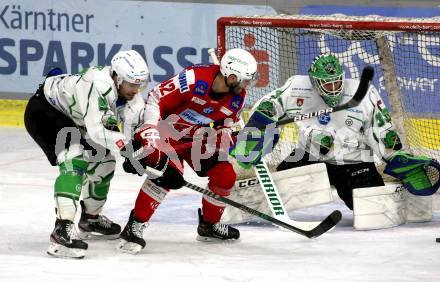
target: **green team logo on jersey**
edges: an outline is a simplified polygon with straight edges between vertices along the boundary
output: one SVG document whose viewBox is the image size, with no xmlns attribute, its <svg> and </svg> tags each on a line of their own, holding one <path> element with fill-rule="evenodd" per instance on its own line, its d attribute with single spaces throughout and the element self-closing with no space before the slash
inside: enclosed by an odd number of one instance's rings
<svg viewBox="0 0 440 282">
<path fill-rule="evenodd" d="M 267 101 L 263 101 L 258 107 L 257 110 L 261 112 L 270 117 L 272 117 L 276 116 L 276 113 L 275 108 L 273 102 L 269 101 L 265 100 Z"/>
<path fill-rule="evenodd" d="M 107 102 L 104 97 L 99 97 L 98 102 L 99 110 L 101 111 L 105 111 L 109 109 L 108 103 Z"/>
</svg>

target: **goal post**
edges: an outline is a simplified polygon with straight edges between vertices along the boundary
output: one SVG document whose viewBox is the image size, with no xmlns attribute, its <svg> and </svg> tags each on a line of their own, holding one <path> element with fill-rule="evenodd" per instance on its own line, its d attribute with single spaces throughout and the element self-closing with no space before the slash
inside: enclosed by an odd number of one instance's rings
<svg viewBox="0 0 440 282">
<path fill-rule="evenodd" d="M 323 16 L 301 15 L 279 15 L 271 17 L 262 16 L 244 17 L 222 17 L 217 20 L 217 52 L 220 57 L 230 48 L 242 48 L 251 52 L 257 60 L 259 77 L 255 87 L 249 91 L 246 103 L 248 108 L 264 95 L 284 84 L 287 78 L 293 75 L 306 75 L 313 58 L 322 53 L 332 53 L 341 61 L 347 78 L 359 78 L 363 68 L 368 64 L 375 68 L 375 77 L 372 83 L 378 90 L 385 103 L 390 109 L 392 117 L 406 149 L 415 154 L 421 154 L 440 159 L 440 18 L 409 19 L 374 16 L 360 17 L 340 15 Z M 283 129 L 280 143 L 266 160 L 269 165 L 275 166 L 285 158 L 295 146 L 296 136 L 295 126 L 290 125 Z M 301 107 L 300 100 L 297 107 Z"/>
</svg>

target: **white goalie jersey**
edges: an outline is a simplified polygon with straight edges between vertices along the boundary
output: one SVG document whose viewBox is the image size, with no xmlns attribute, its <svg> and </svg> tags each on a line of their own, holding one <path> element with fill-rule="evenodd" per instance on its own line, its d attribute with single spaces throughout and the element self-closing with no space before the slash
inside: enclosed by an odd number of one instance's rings
<svg viewBox="0 0 440 282">
<path fill-rule="evenodd" d="M 141 95 L 137 95 L 130 101 L 120 104 L 118 102 L 118 92 L 110 74 L 110 67 L 92 67 L 79 74 L 73 75 L 61 75 L 47 78 L 44 85 L 44 92 L 47 100 L 51 105 L 74 121 L 77 126 L 86 130 L 91 139 L 98 144 L 112 151 L 117 152 L 125 145 L 130 138 L 135 128 L 143 124 L 144 118 L 144 101 Z M 121 123 L 125 134 L 108 129 Z"/>
<path fill-rule="evenodd" d="M 335 164 L 370 162 L 374 161 L 374 155 L 371 150 L 372 149 L 378 158 L 382 157 L 385 151 L 385 139 L 391 136 L 389 132 L 395 133 L 388 111 L 374 86 L 370 86 L 367 94 L 363 100 L 358 106 L 327 115 L 296 122 L 299 134 L 297 147 L 304 149 L 319 160 Z M 314 89 L 308 76 L 297 75 L 288 79 L 283 86 L 271 92 L 258 101 L 253 110 L 259 105 L 265 101 L 271 102 L 274 117 L 280 120 L 293 117 L 297 114 L 307 113 L 328 108 L 324 101 Z M 345 79 L 341 104 L 350 100 L 356 91 L 359 84 L 359 80 Z M 322 154 L 317 150 L 313 150 L 311 145 L 318 136 L 329 136 L 333 141 L 326 154 Z"/>
</svg>

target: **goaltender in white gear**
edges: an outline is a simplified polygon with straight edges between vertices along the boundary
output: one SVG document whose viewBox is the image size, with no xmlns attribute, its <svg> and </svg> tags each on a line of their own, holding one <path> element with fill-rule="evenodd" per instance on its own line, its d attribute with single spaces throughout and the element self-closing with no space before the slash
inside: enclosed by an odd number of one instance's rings
<svg viewBox="0 0 440 282">
<path fill-rule="evenodd" d="M 335 186 L 340 197 L 350 209 L 354 209 L 354 226 L 358 229 L 374 229 L 395 226 L 403 223 L 408 219 L 412 221 L 425 221 L 431 219 L 430 197 L 418 198 L 408 194 L 401 185 L 395 184 L 386 185 L 374 165 L 386 154 L 401 149 L 401 144 L 390 118 L 389 112 L 374 86 L 370 86 L 366 96 L 358 106 L 327 115 L 295 122 L 299 133 L 295 151 L 277 166 L 277 171 L 283 171 L 283 176 L 278 176 L 276 171 L 272 176 L 288 211 L 303 207 L 331 201 L 331 194 L 324 183 L 319 186 L 309 180 L 301 181 L 294 181 L 298 168 L 300 175 L 311 175 L 307 168 L 312 164 L 325 163 L 331 184 Z M 275 121 L 293 117 L 297 114 L 309 113 L 348 102 L 353 96 L 360 82 L 355 79 L 345 79 L 345 74 L 337 58 L 332 55 L 321 55 L 315 59 L 309 71 L 309 75 L 296 75 L 289 78 L 283 86 L 266 95 L 256 103 L 251 112 L 251 118 L 256 114 Z M 277 179 L 286 179 L 286 170 L 291 171 L 292 180 L 297 188 L 288 187 Z M 236 216 L 227 209 L 224 218 L 225 222 L 240 222 L 240 215 Z M 237 181 L 233 198 L 245 190 L 240 188 L 246 180 Z M 309 201 L 299 195 L 307 191 L 316 197 Z M 247 192 L 245 197 L 239 199 L 251 199 L 254 204 L 258 203 Z M 323 177 L 322 170 L 315 176 Z M 414 207 L 407 211 L 406 204 Z M 310 169 L 317 173 L 316 168 Z M 366 187 L 376 187 L 371 189 Z"/>
</svg>

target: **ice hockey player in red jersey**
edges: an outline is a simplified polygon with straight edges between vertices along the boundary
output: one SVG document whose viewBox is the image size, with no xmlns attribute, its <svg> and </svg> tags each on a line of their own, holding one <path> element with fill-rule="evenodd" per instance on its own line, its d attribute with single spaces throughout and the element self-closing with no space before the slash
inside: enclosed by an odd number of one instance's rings
<svg viewBox="0 0 440 282">
<path fill-rule="evenodd" d="M 250 53 L 242 49 L 231 49 L 222 57 L 220 65 L 197 65 L 189 67 L 173 77 L 157 85 L 148 94 L 145 112 L 145 126 L 136 132 L 134 138 L 142 144 L 144 150 L 150 149 L 149 155 L 140 162 L 151 167 L 166 167 L 161 177 L 154 179 L 146 179 L 139 193 L 127 224 L 121 234 L 120 250 L 130 253 L 138 253 L 145 245 L 143 231 L 154 212 L 170 190 L 182 188 L 183 184 L 183 161 L 187 162 L 200 177 L 209 177 L 208 190 L 222 196 L 229 195 L 236 179 L 232 165 L 227 160 L 226 153 L 221 157 L 220 143 L 222 148 L 229 147 L 231 139 L 231 126 L 237 120 L 244 103 L 247 88 L 254 82 L 257 70 L 257 62 Z M 238 229 L 219 223 L 225 205 L 205 195 L 202 200 L 202 207 L 199 211 L 198 240 L 205 241 L 239 239 Z M 195 139 L 200 131 L 214 137 L 214 146 L 202 146 L 198 149 L 192 148 L 181 150 L 176 147 L 186 139 Z M 126 160 L 123 167 L 127 172 L 143 174 L 136 170 L 130 161 Z M 169 123 L 181 138 L 171 137 L 167 129 Z M 169 153 L 170 149 L 176 149 L 174 159 Z"/>
</svg>

